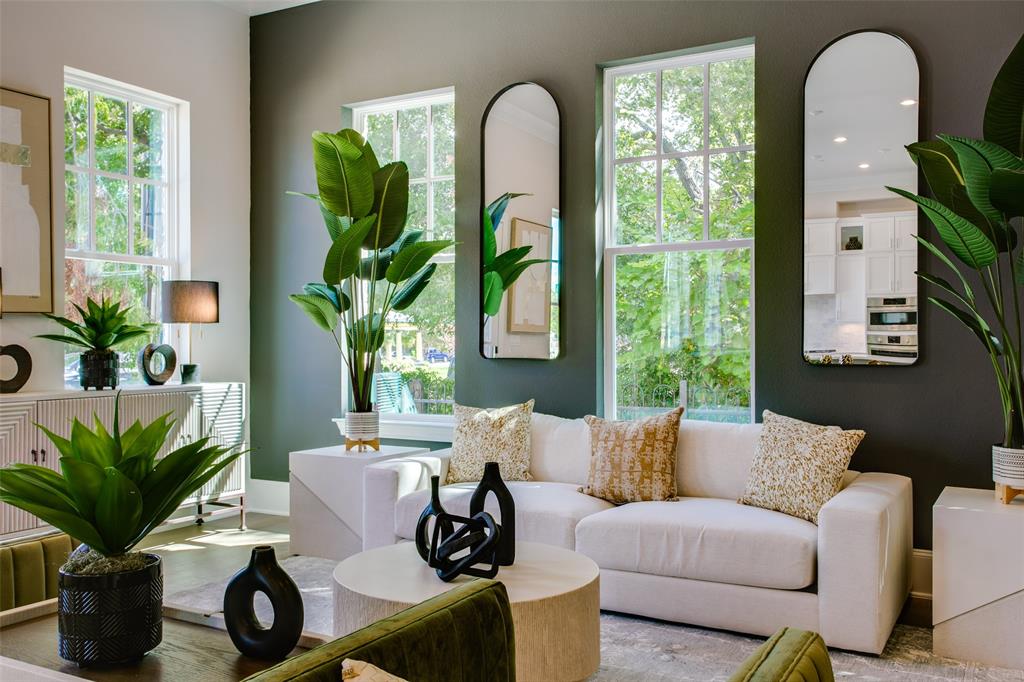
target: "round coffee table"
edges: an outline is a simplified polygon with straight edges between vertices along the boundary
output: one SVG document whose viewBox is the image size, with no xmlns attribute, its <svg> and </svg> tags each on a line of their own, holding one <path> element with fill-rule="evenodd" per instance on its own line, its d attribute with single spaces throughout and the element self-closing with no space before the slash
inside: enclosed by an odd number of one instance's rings
<svg viewBox="0 0 1024 682">
<path fill-rule="evenodd" d="M 516 545 L 515 565 L 500 568 L 496 579 L 505 584 L 511 604 L 515 633 L 517 682 L 558 682 L 584 679 L 596 672 L 600 664 L 599 569 L 593 561 L 583 555 L 563 548 L 531 542 L 521 542 Z M 419 556 L 413 542 L 406 542 L 359 553 L 344 560 L 334 569 L 334 635 L 343 636 L 449 590 L 474 578 L 461 576 L 449 583 L 442 582 Z"/>
</svg>

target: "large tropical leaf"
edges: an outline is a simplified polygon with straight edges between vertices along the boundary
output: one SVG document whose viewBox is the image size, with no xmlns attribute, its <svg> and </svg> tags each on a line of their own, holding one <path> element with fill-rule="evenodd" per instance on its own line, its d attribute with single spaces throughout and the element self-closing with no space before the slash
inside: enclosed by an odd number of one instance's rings
<svg viewBox="0 0 1024 682">
<path fill-rule="evenodd" d="M 990 198 L 993 206 L 1009 217 L 1024 216 L 1024 170 L 996 169 L 991 173 Z"/>
<path fill-rule="evenodd" d="M 406 281 L 393 297 L 391 307 L 395 310 L 401 311 L 406 309 L 414 303 L 416 299 L 425 288 L 429 282 L 437 267 L 437 263 L 431 263 L 413 277 Z"/>
<path fill-rule="evenodd" d="M 491 218 L 488 212 L 484 211 L 483 215 L 482 246 L 483 255 L 482 259 L 484 267 L 491 265 L 496 257 L 497 247 L 496 235 L 495 235 Z"/>
<path fill-rule="evenodd" d="M 1003 215 L 991 202 L 990 196 L 991 176 L 994 169 L 1001 168 L 1019 170 L 1024 163 L 1002 148 L 992 143 L 951 136 L 940 136 L 956 153 L 963 173 L 967 193 L 973 203 L 995 229 L 1003 231 Z"/>
<path fill-rule="evenodd" d="M 129 541 L 134 536 L 142 515 L 143 502 L 138 486 L 114 467 L 108 467 L 96 501 L 95 515 L 96 527 L 108 547 L 114 551 L 124 551 L 130 547 Z"/>
<path fill-rule="evenodd" d="M 502 276 L 503 285 L 506 290 L 514 284 L 518 279 L 530 266 L 549 262 L 548 260 L 542 259 L 530 259 L 515 264 L 506 271 L 498 273 Z"/>
<path fill-rule="evenodd" d="M 348 310 L 351 304 L 349 297 L 340 291 L 339 287 L 323 283 L 307 283 L 303 288 L 304 294 L 319 296 L 328 300 L 338 314 L 342 313 Z"/>
<path fill-rule="evenodd" d="M 292 294 L 288 297 L 319 327 L 325 331 L 331 332 L 338 326 L 339 314 L 334 308 L 333 304 L 322 296 L 314 294 Z"/>
<path fill-rule="evenodd" d="M 362 151 L 371 173 L 375 173 L 380 167 L 378 160 L 369 142 L 357 131 L 353 129 L 342 129 L 336 134 L 347 140 Z"/>
<path fill-rule="evenodd" d="M 387 269 L 392 261 L 395 254 L 407 245 L 417 242 L 425 232 L 421 230 L 410 230 L 405 232 L 393 243 L 388 247 L 372 253 L 361 260 L 358 275 L 361 279 L 368 280 L 375 279 L 379 281 L 385 278 Z"/>
<path fill-rule="evenodd" d="M 102 468 L 106 468 L 115 464 L 113 453 L 105 449 L 100 438 L 79 421 L 75 419 L 72 426 L 71 439 L 72 447 L 77 458 L 94 464 Z"/>
<path fill-rule="evenodd" d="M 406 246 L 395 255 L 386 273 L 386 277 L 389 282 L 397 284 L 413 276 L 424 267 L 437 254 L 454 244 L 451 240 L 434 240 L 414 243 Z"/>
<path fill-rule="evenodd" d="M 504 291 L 503 283 L 499 274 L 495 272 L 488 272 L 483 275 L 483 306 L 484 314 L 488 316 L 493 317 L 499 313 Z"/>
<path fill-rule="evenodd" d="M 984 117 L 984 138 L 1010 151 L 1020 157 L 1024 157 L 1024 35 L 1022 35 L 998 72 L 992 86 L 986 106 Z"/>
<path fill-rule="evenodd" d="M 500 226 L 501 221 L 508 204 L 511 199 L 522 196 L 531 196 L 531 193 L 505 193 L 493 201 L 487 206 L 486 211 L 489 215 L 492 225 L 492 230 L 497 230 Z"/>
<path fill-rule="evenodd" d="M 97 499 L 102 485 L 106 477 L 104 470 L 94 464 L 69 457 L 62 457 L 60 461 L 61 468 L 72 496 L 75 500 L 77 508 L 83 517 L 89 518 L 93 516 Z"/>
<path fill-rule="evenodd" d="M 337 285 L 355 273 L 359 266 L 361 249 L 363 241 L 375 224 L 375 216 L 371 214 L 358 220 L 337 239 L 333 243 L 329 250 L 324 264 L 323 275 L 324 282 L 328 284 Z"/>
<path fill-rule="evenodd" d="M 67 491 L 59 488 L 27 468 L 0 470 L 0 490 L 30 501 L 50 506 L 59 511 L 70 513 L 79 513 L 74 500 Z"/>
<path fill-rule="evenodd" d="M 373 175 L 361 149 L 341 135 L 316 131 L 312 135 L 314 164 L 320 199 L 332 214 L 357 220 L 367 215 L 373 204 Z"/>
<path fill-rule="evenodd" d="M 886 187 L 891 191 L 918 204 L 936 227 L 942 240 L 959 259 L 976 270 L 989 266 L 996 260 L 998 254 L 994 243 L 982 230 L 937 201 L 929 198 L 919 196 L 898 188 Z"/>
<path fill-rule="evenodd" d="M 501 272 L 522 259 L 533 249 L 532 244 L 523 246 L 512 248 L 498 256 L 489 264 L 485 266 L 485 271 L 494 271 Z"/>
<path fill-rule="evenodd" d="M 950 314 L 971 330 L 988 350 L 988 342 L 992 343 L 998 353 L 1002 353 L 1002 346 L 1000 340 L 992 334 L 988 325 L 979 315 L 969 313 L 944 300 L 933 297 L 928 297 L 929 301 Z"/>
<path fill-rule="evenodd" d="M 974 296 L 973 291 L 965 276 L 961 272 L 957 266 L 938 247 L 919 235 L 915 235 L 915 239 L 938 259 L 942 262 L 957 276 L 963 287 L 966 295 L 969 299 L 973 300 Z"/>
<path fill-rule="evenodd" d="M 400 237 L 405 226 L 408 214 L 409 180 L 408 168 L 403 161 L 388 163 L 373 174 L 374 192 L 373 212 L 377 215 L 376 224 L 363 241 L 363 247 L 372 250 L 377 250 L 390 246 Z"/>
</svg>

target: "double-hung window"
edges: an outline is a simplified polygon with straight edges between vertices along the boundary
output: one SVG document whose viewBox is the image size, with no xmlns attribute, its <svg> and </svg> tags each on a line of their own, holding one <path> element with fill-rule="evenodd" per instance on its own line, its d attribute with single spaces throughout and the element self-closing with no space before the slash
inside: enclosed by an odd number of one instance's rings
<svg viewBox="0 0 1024 682">
<path fill-rule="evenodd" d="M 176 138 L 179 126 L 178 101 L 76 72 L 65 72 L 64 97 L 65 216 L 65 315 L 76 321 L 79 317 L 75 304 L 85 309 L 87 299 L 113 298 L 132 308 L 128 321 L 135 323 L 159 321 L 161 281 L 185 275 L 179 249 Z M 142 337 L 119 349 L 122 382 L 131 383 L 140 380 L 134 356 L 149 340 Z M 76 382 L 79 348 L 68 347 L 65 353 L 65 381 Z M 168 328 L 153 337 L 170 341 Z"/>
<path fill-rule="evenodd" d="M 754 54 L 752 45 L 607 68 L 604 72 L 605 245 L 604 266 L 605 412 L 622 420 L 651 414 L 679 404 L 687 404 L 689 418 L 741 422 L 751 421 L 753 318 L 752 278 L 754 223 Z"/>
<path fill-rule="evenodd" d="M 454 92 L 451 88 L 352 105 L 353 126 L 371 143 L 381 165 L 398 159 L 408 164 L 410 180 L 409 213 L 406 229 L 423 231 L 422 240 L 453 238 L 455 221 L 454 180 L 455 143 L 454 112 Z M 375 404 L 382 413 L 450 415 L 454 409 L 455 303 L 454 252 L 450 249 L 433 258 L 438 265 L 428 287 L 411 307 L 401 312 L 393 311 L 388 320 L 374 387 Z"/>
</svg>

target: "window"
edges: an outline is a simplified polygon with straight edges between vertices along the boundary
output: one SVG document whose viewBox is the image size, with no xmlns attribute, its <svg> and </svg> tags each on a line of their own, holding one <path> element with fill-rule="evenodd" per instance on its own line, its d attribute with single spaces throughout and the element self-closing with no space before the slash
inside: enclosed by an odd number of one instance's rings
<svg viewBox="0 0 1024 682">
<path fill-rule="evenodd" d="M 410 178 L 409 214 L 407 228 L 424 232 L 423 239 L 453 238 L 455 221 L 454 184 L 455 135 L 454 120 L 454 91 L 446 89 L 352 106 L 353 124 L 371 143 L 381 164 L 401 159 L 408 165 Z M 412 307 L 402 312 L 392 312 L 388 322 L 379 370 L 375 379 L 375 403 L 382 412 L 409 414 L 452 414 L 454 401 L 455 309 L 454 254 L 449 250 L 433 259 L 439 265 L 429 286 Z"/>
<path fill-rule="evenodd" d="M 159 301 L 161 281 L 183 275 L 178 250 L 175 138 L 177 130 L 177 103 L 124 85 L 116 85 L 75 72 L 65 74 L 64 105 L 65 203 L 65 316 L 78 320 L 74 304 L 84 307 L 87 299 L 114 298 L 131 307 L 130 322 L 137 323 L 159 321 Z M 143 337 L 119 349 L 121 382 L 140 382 L 134 355 L 149 341 Z M 77 383 L 79 349 L 68 347 L 65 352 L 65 382 Z M 164 342 L 171 341 L 167 329 L 159 333 Z"/>
<path fill-rule="evenodd" d="M 604 265 L 606 414 L 623 420 L 643 416 L 686 402 L 689 418 L 746 423 L 751 420 L 753 318 L 752 275 L 754 224 L 754 68 L 753 45 L 605 69 L 604 76 L 604 145 L 606 201 Z"/>
</svg>

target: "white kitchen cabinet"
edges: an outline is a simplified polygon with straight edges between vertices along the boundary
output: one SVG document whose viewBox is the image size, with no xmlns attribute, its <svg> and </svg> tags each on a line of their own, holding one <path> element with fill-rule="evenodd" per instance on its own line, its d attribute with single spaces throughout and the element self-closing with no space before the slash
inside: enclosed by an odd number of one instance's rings
<svg viewBox="0 0 1024 682">
<path fill-rule="evenodd" d="M 902 251 L 897 251 L 894 256 L 895 262 L 895 276 L 894 293 L 916 294 L 917 288 L 917 255 L 916 251 L 912 252 Z"/>
<path fill-rule="evenodd" d="M 918 243 L 914 237 L 918 232 L 916 211 L 915 213 L 897 214 L 894 219 L 894 231 L 895 239 L 894 248 L 898 251 L 916 252 L 918 247 Z"/>
<path fill-rule="evenodd" d="M 866 319 L 866 298 L 865 259 L 863 255 L 858 253 L 840 256 L 836 260 L 836 317 L 838 322 L 864 323 Z"/>
<path fill-rule="evenodd" d="M 869 252 L 865 254 L 866 295 L 886 295 L 894 292 L 893 270 L 894 264 L 893 252 Z"/>
<path fill-rule="evenodd" d="M 864 216 L 865 250 L 871 252 L 891 251 L 893 247 L 894 231 L 894 216 L 880 215 L 878 216 Z"/>
<path fill-rule="evenodd" d="M 805 257 L 804 294 L 835 294 L 835 271 L 836 255 L 814 255 Z"/>
<path fill-rule="evenodd" d="M 837 229 L 837 220 L 833 218 L 819 219 L 806 220 L 804 226 L 804 256 L 821 255 L 833 255 L 836 251 Z"/>
</svg>

